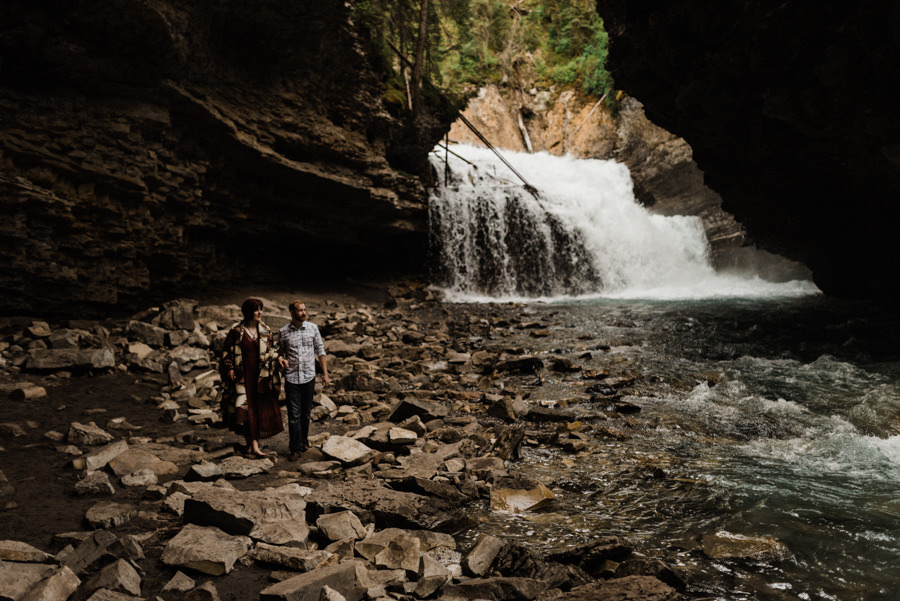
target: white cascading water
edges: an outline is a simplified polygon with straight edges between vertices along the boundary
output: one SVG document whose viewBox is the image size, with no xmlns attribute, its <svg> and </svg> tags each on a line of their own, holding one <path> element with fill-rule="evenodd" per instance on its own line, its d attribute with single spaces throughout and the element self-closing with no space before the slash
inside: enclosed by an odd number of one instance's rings
<svg viewBox="0 0 900 601">
<path fill-rule="evenodd" d="M 464 159 L 449 154 L 450 181 L 433 191 L 429 207 L 432 265 L 436 285 L 444 289 L 451 300 L 525 300 L 583 297 L 686 299 L 726 297 L 795 296 L 818 292 L 811 282 L 768 283 L 757 277 L 717 274 L 709 262 L 708 243 L 699 217 L 652 215 L 635 201 L 630 173 L 624 165 L 611 161 L 555 157 L 546 153 L 526 154 L 503 151 L 504 156 L 539 192 L 537 196 L 530 194 L 516 177 L 489 149 L 457 144 L 451 150 Z M 445 151 L 437 148 L 432 161 L 443 181 Z"/>
</svg>

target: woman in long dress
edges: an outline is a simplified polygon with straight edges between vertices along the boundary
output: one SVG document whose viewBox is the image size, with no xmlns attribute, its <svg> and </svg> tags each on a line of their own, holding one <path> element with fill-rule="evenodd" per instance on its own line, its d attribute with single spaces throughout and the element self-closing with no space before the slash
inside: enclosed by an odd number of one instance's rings
<svg viewBox="0 0 900 601">
<path fill-rule="evenodd" d="M 248 298 L 241 306 L 243 320 L 233 325 L 226 338 L 223 356 L 223 378 L 225 385 L 222 408 L 224 423 L 234 431 L 244 435 L 247 443 L 247 454 L 265 458 L 266 454 L 260 447 L 259 441 L 283 431 L 281 412 L 278 402 L 279 374 L 277 367 L 277 351 L 272 330 L 261 321 L 263 302 L 255 298 Z"/>
</svg>

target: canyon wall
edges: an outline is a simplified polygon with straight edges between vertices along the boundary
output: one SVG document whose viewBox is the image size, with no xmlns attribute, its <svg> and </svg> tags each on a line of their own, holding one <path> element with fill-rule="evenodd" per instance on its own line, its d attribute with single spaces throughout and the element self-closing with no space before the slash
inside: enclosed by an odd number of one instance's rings
<svg viewBox="0 0 900 601">
<path fill-rule="evenodd" d="M 427 106 L 417 119 L 384 100 L 378 72 L 353 30 L 349 5 L 339 2 L 204 0 L 112 0 L 105 2 L 38 0 L 4 0 L 0 14 L 0 312 L 54 309 L 68 314 L 127 306 L 152 294 L 184 293 L 207 285 L 268 280 L 300 285 L 306 279 L 421 268 L 416 259 L 425 245 L 425 192 L 418 175 L 426 169 L 426 154 L 453 119 L 449 106 Z"/>
<path fill-rule="evenodd" d="M 678 0 L 662 3 L 649 0 L 598 0 L 597 6 L 610 37 L 609 65 L 618 86 L 641 100 L 650 120 L 686 139 L 710 186 L 722 194 L 725 208 L 746 227 L 751 237 L 768 249 L 803 262 L 812 269 L 815 281 L 827 294 L 853 296 L 893 296 L 900 293 L 900 240 L 894 231 L 900 220 L 900 121 L 896 117 L 896 91 L 900 86 L 900 5 L 884 0 L 854 4 L 833 4 L 795 0 L 773 3 L 727 0 L 711 4 L 697 0 Z"/>
</svg>

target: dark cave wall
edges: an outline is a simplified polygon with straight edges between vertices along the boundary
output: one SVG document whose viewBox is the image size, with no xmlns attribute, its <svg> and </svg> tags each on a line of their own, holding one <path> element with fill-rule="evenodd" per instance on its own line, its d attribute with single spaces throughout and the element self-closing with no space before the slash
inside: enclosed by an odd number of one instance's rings
<svg viewBox="0 0 900 601">
<path fill-rule="evenodd" d="M 108 3 L 7 0 L 0 8 L 0 222 L 0 311 L 93 311 L 143 300 L 150 294 L 165 295 L 232 281 L 297 281 L 301 278 L 422 269 L 426 212 L 423 186 L 415 175 L 453 116 L 446 107 L 429 107 L 415 120 L 384 105 L 380 78 L 351 27 L 346 3 L 280 0 L 226 1 L 115 0 Z"/>
<path fill-rule="evenodd" d="M 816 283 L 828 294 L 851 296 L 897 295 L 900 291 L 900 240 L 894 232 L 900 219 L 900 120 L 896 116 L 896 91 L 900 84 L 900 5 L 884 1 L 836 4 L 794 1 L 771 3 L 730 0 L 710 4 L 698 1 L 598 0 L 597 7 L 610 35 L 609 66 L 619 87 L 641 100 L 649 119 L 687 140 L 709 185 L 723 196 L 723 208 L 735 215 L 759 245 L 807 264 L 813 271 Z"/>
</svg>

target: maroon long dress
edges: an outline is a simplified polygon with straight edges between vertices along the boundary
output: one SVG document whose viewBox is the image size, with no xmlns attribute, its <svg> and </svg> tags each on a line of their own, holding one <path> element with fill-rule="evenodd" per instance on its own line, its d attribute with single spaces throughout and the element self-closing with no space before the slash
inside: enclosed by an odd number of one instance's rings
<svg viewBox="0 0 900 601">
<path fill-rule="evenodd" d="M 247 404 L 245 408 L 237 408 L 236 423 L 243 426 L 243 431 L 252 441 L 270 437 L 284 430 L 280 408 L 277 398 L 277 393 L 267 389 L 261 391 L 255 383 L 259 383 L 259 344 L 257 340 L 251 338 L 246 331 L 240 343 L 244 370 L 244 381 L 246 385 Z"/>
</svg>

